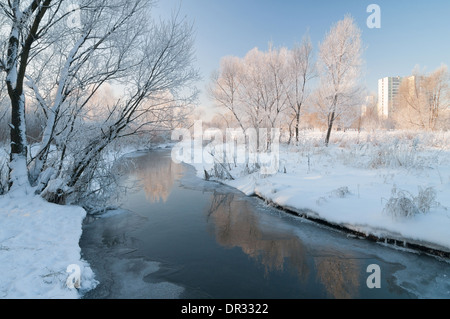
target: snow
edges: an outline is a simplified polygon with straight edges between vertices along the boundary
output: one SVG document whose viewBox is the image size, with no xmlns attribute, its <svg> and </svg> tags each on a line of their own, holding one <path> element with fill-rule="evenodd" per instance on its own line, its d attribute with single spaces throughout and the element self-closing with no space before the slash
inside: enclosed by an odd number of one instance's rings
<svg viewBox="0 0 450 319">
<path fill-rule="evenodd" d="M 12 71 L 8 73 L 6 80 L 7 82 L 11 83 L 12 90 L 16 88 L 17 78 L 17 72 L 14 68 Z"/>
<path fill-rule="evenodd" d="M 32 192 L 31 188 L 29 186 L 28 179 L 28 175 L 26 163 L 26 158 L 17 154 L 13 155 L 13 160 L 9 163 L 10 173 L 10 179 L 13 184 L 9 192 L 19 195 L 26 195 Z"/>
<path fill-rule="evenodd" d="M 0 282 L 0 299 L 73 299 L 80 298 L 90 290 L 94 289 L 98 284 L 94 274 L 87 262 L 82 259 L 79 243 L 82 232 L 82 224 L 87 212 L 82 208 L 77 206 L 59 205 L 49 203 L 40 196 L 34 195 L 36 188 L 26 184 L 27 174 L 25 160 L 19 157 L 9 165 L 12 170 L 11 176 L 15 182 L 13 187 L 6 195 L 0 196 L 0 273 L 2 274 Z M 111 150 L 105 154 L 108 161 L 112 162 L 122 156 L 136 156 L 140 154 L 134 145 L 121 145 L 115 150 Z M 40 183 L 47 184 L 47 190 L 53 191 L 64 186 L 64 181 L 60 179 L 51 179 L 56 170 L 49 168 L 40 177 Z M 81 272 L 81 287 L 77 289 L 67 287 L 67 280 L 71 274 L 67 272 L 70 265 L 78 265 Z M 123 214 L 122 210 L 118 209 L 109 211 L 100 217 L 105 218 Z M 7 159 L 9 155 L 5 147 L 0 147 L 0 159 Z M 39 145 L 35 144 L 29 149 L 34 156 L 39 150 Z M 169 148 L 172 143 L 158 145 L 156 148 Z"/>
<path fill-rule="evenodd" d="M 20 193 L 10 193 L 0 197 L 0 272 L 2 276 L 0 283 L 0 298 L 7 299 L 75 299 L 80 297 L 84 292 L 94 288 L 97 283 L 89 266 L 81 257 L 81 250 L 78 244 L 82 231 L 81 224 L 87 213 L 81 208 L 73 206 L 61 206 L 48 203 L 39 196 L 27 195 Z M 77 289 L 68 287 L 66 283 L 69 275 L 66 271 L 69 265 L 78 265 L 81 272 L 81 287 Z"/>
<path fill-rule="evenodd" d="M 339 133 L 333 131 L 334 139 L 328 148 L 321 146 L 319 142 L 324 136 L 319 133 L 305 133 L 299 146 L 280 145 L 280 168 L 276 174 L 262 175 L 259 171 L 248 175 L 242 165 L 230 169 L 233 180 L 221 180 L 219 181 L 236 188 L 249 196 L 257 195 L 266 200 L 300 215 L 322 220 L 334 225 L 367 235 L 397 240 L 447 252 L 450 252 L 450 180 L 450 133 L 427 133 L 384 132 L 373 134 L 358 134 L 354 132 Z M 397 190 L 409 194 L 413 198 L 418 197 L 419 190 L 431 187 L 436 195 L 428 212 L 417 214 L 411 217 L 397 218 L 385 210 L 386 204 Z M 213 176 L 214 171 L 204 158 L 204 163 L 188 163 L 196 168 L 198 176 L 203 178 L 205 170 Z"/>
</svg>

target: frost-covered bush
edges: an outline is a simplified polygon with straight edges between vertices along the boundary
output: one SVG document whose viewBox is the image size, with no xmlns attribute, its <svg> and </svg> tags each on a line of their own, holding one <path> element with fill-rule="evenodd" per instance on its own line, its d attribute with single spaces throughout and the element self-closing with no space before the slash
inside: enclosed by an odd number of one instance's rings
<svg viewBox="0 0 450 319">
<path fill-rule="evenodd" d="M 418 152 L 419 139 L 407 140 L 401 140 L 396 138 L 392 141 L 387 141 L 385 143 L 369 148 L 370 155 L 369 168 L 392 167 L 401 167 L 408 168 L 421 166 L 422 162 Z"/>
<path fill-rule="evenodd" d="M 414 198 L 414 201 L 420 212 L 424 213 L 428 213 L 432 207 L 437 206 L 438 204 L 435 199 L 436 199 L 436 192 L 434 188 L 430 187 L 423 189 L 419 187 L 419 191 L 418 195 Z"/>
<path fill-rule="evenodd" d="M 343 164 L 354 167 L 374 169 L 387 168 L 420 169 L 428 168 L 434 165 L 439 165 L 445 158 L 445 152 L 450 150 L 450 132 L 430 132 L 408 131 L 394 131 L 390 132 L 382 131 L 377 132 L 363 132 L 359 134 L 355 134 L 355 132 L 347 132 L 342 135 L 335 145 L 339 151 L 335 153 Z"/>
<path fill-rule="evenodd" d="M 391 216 L 395 219 L 405 218 L 413 217 L 419 213 L 418 209 L 411 198 L 410 198 L 408 194 L 402 192 L 395 197 L 391 197 L 388 201 L 384 208 L 383 212 Z"/>
<path fill-rule="evenodd" d="M 344 198 L 351 194 L 348 187 L 346 186 L 342 187 L 341 187 L 333 191 L 332 191 L 331 195 L 335 197 L 342 198 Z"/>
<path fill-rule="evenodd" d="M 387 202 L 382 212 L 396 219 L 407 218 L 413 217 L 419 214 L 428 214 L 431 208 L 439 204 L 435 200 L 436 196 L 436 192 L 434 188 L 430 187 L 423 189 L 419 186 L 419 191 L 417 197 L 408 192 L 403 190 L 397 190 L 395 186 L 393 187 L 391 198 Z"/>
<path fill-rule="evenodd" d="M 216 177 L 222 180 L 232 180 L 234 179 L 230 172 L 231 169 L 230 168 L 226 163 L 215 162 L 213 168 L 215 178 Z"/>
</svg>

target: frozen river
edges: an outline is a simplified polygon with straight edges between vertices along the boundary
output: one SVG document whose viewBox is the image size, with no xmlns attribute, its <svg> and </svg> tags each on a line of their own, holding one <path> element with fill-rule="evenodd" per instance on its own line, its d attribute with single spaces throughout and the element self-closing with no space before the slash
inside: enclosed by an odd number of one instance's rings
<svg viewBox="0 0 450 319">
<path fill-rule="evenodd" d="M 238 299 L 356 298 L 450 298 L 450 263 L 440 259 L 351 237 L 345 233 L 292 216 L 264 204 L 260 199 L 248 197 L 229 187 L 197 178 L 192 167 L 172 162 L 169 151 L 154 151 L 126 157 L 118 169 L 123 175 L 123 185 L 128 190 L 119 202 L 126 211 L 85 223 L 80 244 L 84 258 L 90 263 L 100 283 L 96 289 L 86 294 L 85 298 L 188 298 Z M 380 288 L 369 288 L 366 281 L 372 273 L 367 272 L 368 265 L 379 265 Z"/>
</svg>

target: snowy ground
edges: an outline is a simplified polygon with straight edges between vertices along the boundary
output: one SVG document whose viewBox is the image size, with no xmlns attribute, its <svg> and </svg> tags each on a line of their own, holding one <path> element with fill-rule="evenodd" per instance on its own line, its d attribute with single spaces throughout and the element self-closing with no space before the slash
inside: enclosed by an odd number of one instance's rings
<svg viewBox="0 0 450 319">
<path fill-rule="evenodd" d="M 267 200 L 290 210 L 365 234 L 416 244 L 450 253 L 450 133 L 380 132 L 374 133 L 334 132 L 332 143 L 328 148 L 323 146 L 323 134 L 315 132 L 304 133 L 298 145 L 293 146 L 281 145 L 278 173 L 264 176 L 257 172 L 250 174 L 246 173 L 243 165 L 231 165 L 230 172 L 234 179 L 221 181 L 240 190 L 248 195 L 256 194 Z M 196 167 L 198 176 L 204 178 L 205 171 L 214 176 L 213 164 L 189 163 Z M 403 212 L 415 213 L 411 216 L 399 216 Z"/>
<path fill-rule="evenodd" d="M 38 196 L 30 195 L 34 193 L 31 188 L 26 195 L 21 189 L 14 193 L 10 193 L 0 197 L 0 271 L 1 275 L 0 284 L 0 299 L 66 299 L 79 298 L 98 284 L 90 267 L 81 257 L 79 242 L 82 232 L 82 224 L 86 214 L 85 210 L 77 206 L 65 206 L 50 204 Z M 110 162 L 128 153 L 135 152 L 137 147 L 133 145 L 119 145 L 117 149 L 112 150 L 106 155 Z M 74 270 L 67 269 L 72 265 L 78 265 L 81 276 L 81 287 L 78 289 L 67 287 L 67 280 L 71 274 L 75 274 Z M 2 146 L 0 152 L 0 159 L 3 170 L 7 167 L 5 163 L 9 155 Z M 154 147 L 161 148 L 170 147 L 170 144 L 162 144 Z"/>
<path fill-rule="evenodd" d="M 86 214 L 82 208 L 71 206 L 61 206 L 48 203 L 38 196 L 25 195 L 21 194 L 10 194 L 0 197 L 0 271 L 1 275 L 0 286 L 0 298 L 5 299 L 66 299 L 79 298 L 82 293 L 95 287 L 97 283 L 88 264 L 81 259 L 81 251 L 78 244 L 82 230 L 82 222 Z M 81 289 L 69 288 L 66 283 L 70 274 L 67 270 L 69 265 L 77 265 L 81 273 Z"/>
<path fill-rule="evenodd" d="M 92 271 L 89 266 L 81 257 L 79 242 L 82 231 L 82 223 L 87 213 L 82 207 L 56 205 L 47 202 L 39 196 L 35 196 L 33 188 L 27 189 L 18 189 L 0 197 L 0 272 L 2 276 L 0 280 L 0 298 L 5 299 L 72 299 L 79 298 L 87 291 L 94 288 L 97 284 Z M 6 174 L 8 154 L 5 147 L 0 147 L 0 160 L 2 164 L 2 174 Z M 79 288 L 68 287 L 67 282 L 69 276 L 77 276 L 78 269 L 81 277 Z"/>
</svg>

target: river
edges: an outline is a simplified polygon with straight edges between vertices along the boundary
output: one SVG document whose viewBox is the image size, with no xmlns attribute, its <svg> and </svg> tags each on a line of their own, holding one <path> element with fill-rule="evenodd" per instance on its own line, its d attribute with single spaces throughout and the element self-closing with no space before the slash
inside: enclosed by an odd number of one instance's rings
<svg viewBox="0 0 450 319">
<path fill-rule="evenodd" d="M 345 233 L 283 212 L 267 205 L 258 198 L 248 197 L 233 188 L 217 183 L 199 179 L 191 166 L 171 162 L 170 151 L 161 150 L 144 153 L 135 153 L 124 158 L 116 168 L 122 177 L 123 197 L 118 201 L 123 209 L 100 218 L 90 218 L 83 226 L 83 234 L 80 241 L 83 258 L 89 262 L 99 282 L 97 288 L 83 295 L 87 299 L 129 298 L 246 299 L 356 298 L 361 299 L 390 298 L 450 298 L 450 263 L 445 260 L 356 238 Z M 379 266 L 380 288 L 368 288 L 367 279 L 373 274 L 366 268 L 374 264 Z"/>
</svg>

